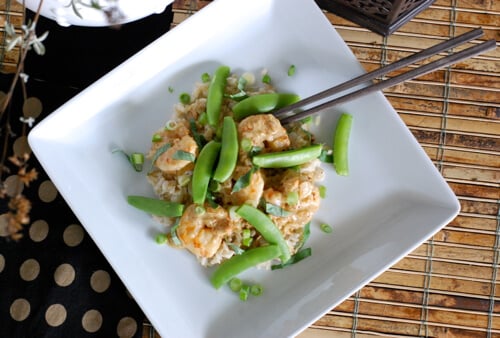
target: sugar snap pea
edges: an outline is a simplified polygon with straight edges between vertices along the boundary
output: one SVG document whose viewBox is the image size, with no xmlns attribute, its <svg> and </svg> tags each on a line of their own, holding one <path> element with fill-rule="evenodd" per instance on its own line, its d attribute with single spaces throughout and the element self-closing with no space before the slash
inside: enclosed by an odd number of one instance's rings
<svg viewBox="0 0 500 338">
<path fill-rule="evenodd" d="M 232 174 L 235 168 L 238 156 L 239 145 L 236 125 L 232 117 L 228 116 L 225 116 L 223 121 L 221 145 L 221 149 L 219 158 L 217 166 L 213 177 L 215 181 L 222 182 L 227 180 Z"/>
<path fill-rule="evenodd" d="M 247 204 L 242 204 L 236 211 L 236 213 L 248 222 L 254 227 L 255 227 L 265 240 L 272 244 L 278 245 L 280 252 L 280 258 L 283 263 L 290 259 L 290 251 L 288 245 L 283 236 L 277 227 L 269 217 L 265 213 L 258 209 L 254 207 Z"/>
<path fill-rule="evenodd" d="M 179 203 L 166 201 L 164 200 L 146 197 L 142 196 L 131 195 L 126 198 L 128 203 L 136 208 L 153 215 L 169 217 L 179 217 L 183 215 L 184 205 Z"/>
<path fill-rule="evenodd" d="M 267 153 L 254 155 L 252 159 L 252 163 L 257 166 L 263 168 L 282 168 L 291 167 L 303 164 L 308 162 L 320 156 L 322 149 L 322 145 L 318 144 L 307 146 L 297 149 L 290 150 L 279 152 Z"/>
<path fill-rule="evenodd" d="M 352 114 L 343 113 L 339 118 L 337 124 L 334 135 L 333 146 L 333 161 L 335 169 L 338 174 L 342 176 L 347 176 L 349 173 L 348 150 L 349 139 L 353 118 Z"/>
<path fill-rule="evenodd" d="M 200 152 L 196 161 L 192 177 L 192 192 L 193 202 L 197 204 L 203 204 L 207 195 L 208 186 L 213 173 L 214 166 L 218 157 L 221 146 L 220 142 L 212 140 L 205 145 Z"/>
<path fill-rule="evenodd" d="M 259 264 L 278 257 L 281 253 L 280 248 L 276 245 L 268 245 L 247 250 L 240 255 L 236 255 L 225 261 L 219 265 L 212 275 L 210 280 L 213 286 L 218 289 L 240 273 Z"/>
<path fill-rule="evenodd" d="M 267 113 L 284 107 L 297 102 L 301 99 L 298 95 L 289 93 L 264 93 L 250 96 L 234 105 L 232 108 L 234 118 L 238 121 L 252 114 Z"/>
<path fill-rule="evenodd" d="M 206 106 L 207 117 L 208 123 L 212 126 L 217 126 L 219 122 L 221 108 L 224 97 L 224 93 L 228 77 L 230 73 L 230 68 L 227 66 L 219 66 L 216 70 L 211 80 L 208 90 Z"/>
</svg>

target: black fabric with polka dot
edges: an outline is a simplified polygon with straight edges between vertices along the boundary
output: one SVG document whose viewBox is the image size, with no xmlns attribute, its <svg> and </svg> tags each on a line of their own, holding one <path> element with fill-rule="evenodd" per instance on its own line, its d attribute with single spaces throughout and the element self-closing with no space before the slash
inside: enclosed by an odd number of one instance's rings
<svg viewBox="0 0 500 338">
<path fill-rule="evenodd" d="M 19 187 L 16 176 L 3 175 L 1 180 L 9 180 L 13 195 L 20 188 L 32 203 L 29 223 L 22 231 L 23 237 L 17 241 L 8 240 L 4 218 L 0 217 L 0 338 L 20 338 L 141 337 L 144 315 L 113 270 L 61 196 L 34 156 L 28 162 L 39 171 L 39 177 L 28 187 Z M 30 151 L 26 138 L 20 131 L 38 122 L 96 80 L 166 32 L 172 21 L 171 5 L 165 12 L 123 26 L 119 29 L 78 27 L 62 27 L 42 17 L 37 26 L 37 32 L 50 31 L 49 36 L 44 42 L 48 50 L 43 57 L 28 55 L 24 70 L 30 78 L 26 85 L 28 97 L 23 97 L 22 90 L 17 90 L 11 107 L 23 107 L 19 112 L 12 109 L 11 116 L 21 113 L 21 119 L 11 119 L 12 136 L 7 147 L 11 153 L 22 154 Z M 0 73 L 0 91 L 7 89 L 11 82 L 11 76 Z M 6 200 L 0 200 L 0 216 L 8 210 Z"/>
</svg>

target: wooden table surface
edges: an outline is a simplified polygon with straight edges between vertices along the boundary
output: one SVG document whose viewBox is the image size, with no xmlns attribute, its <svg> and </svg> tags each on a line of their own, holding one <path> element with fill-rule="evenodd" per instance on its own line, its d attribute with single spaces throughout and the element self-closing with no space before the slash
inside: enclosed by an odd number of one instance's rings
<svg viewBox="0 0 500 338">
<path fill-rule="evenodd" d="M 500 278 L 499 259 L 500 231 L 500 48 L 490 52 L 386 90 L 385 95 L 435 164 L 460 200 L 461 213 L 439 232 L 398 263 L 329 312 L 301 334 L 299 338 L 384 336 L 389 337 L 500 337 Z M 368 71 L 474 28 L 481 26 L 485 32 L 483 39 L 500 39 L 500 0 L 438 0 L 390 36 L 385 38 L 328 12 L 324 13 Z M 210 1 L 178 0 L 174 2 L 174 26 L 206 5 Z M 144 337 L 160 337 L 149 324 L 145 323 Z"/>
</svg>

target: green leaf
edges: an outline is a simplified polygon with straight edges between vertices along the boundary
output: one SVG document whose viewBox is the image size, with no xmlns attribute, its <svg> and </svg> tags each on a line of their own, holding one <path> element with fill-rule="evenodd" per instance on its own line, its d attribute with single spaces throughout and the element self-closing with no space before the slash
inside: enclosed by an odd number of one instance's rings
<svg viewBox="0 0 500 338">
<path fill-rule="evenodd" d="M 271 203 L 266 202 L 265 205 L 265 210 L 268 214 L 280 217 L 285 217 L 290 215 L 292 213 L 289 211 L 285 210 L 279 206 L 276 205 Z"/>
</svg>

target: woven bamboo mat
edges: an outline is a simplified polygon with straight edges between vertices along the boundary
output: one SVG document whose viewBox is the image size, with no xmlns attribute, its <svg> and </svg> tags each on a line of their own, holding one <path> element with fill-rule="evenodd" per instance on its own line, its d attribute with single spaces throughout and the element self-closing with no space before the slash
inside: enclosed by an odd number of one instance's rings
<svg viewBox="0 0 500 338">
<path fill-rule="evenodd" d="M 19 58 L 19 48 L 17 47 L 10 51 L 6 51 L 6 42 L 5 23 L 7 22 L 13 24 L 16 29 L 19 30 L 24 21 L 24 9 L 22 5 L 15 0 L 1 0 L 0 3 L 0 72 L 9 73 L 15 72 Z"/>
<path fill-rule="evenodd" d="M 385 94 L 459 198 L 462 208 L 460 214 L 441 231 L 391 268 L 317 321 L 299 336 L 303 338 L 338 337 L 407 336 L 442 337 L 500 337 L 500 280 L 499 257 L 500 233 L 500 47 L 493 51 L 406 83 L 387 89 Z M 486 33 L 483 39 L 493 38 L 500 42 L 500 0 L 438 0 L 387 39 L 329 13 L 324 13 L 368 71 L 481 25 Z M 175 26 L 211 1 L 177 0 L 173 4 Z M 145 322 L 144 337 L 159 337 L 151 326 Z"/>
</svg>

